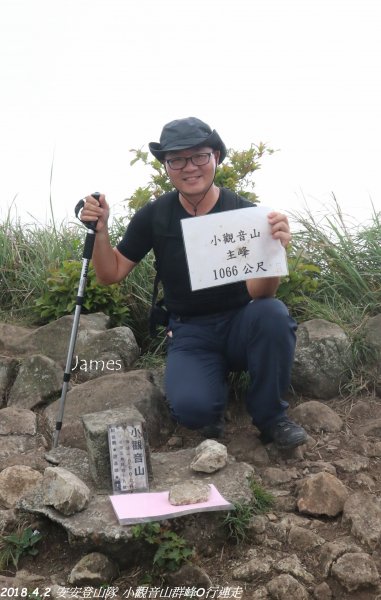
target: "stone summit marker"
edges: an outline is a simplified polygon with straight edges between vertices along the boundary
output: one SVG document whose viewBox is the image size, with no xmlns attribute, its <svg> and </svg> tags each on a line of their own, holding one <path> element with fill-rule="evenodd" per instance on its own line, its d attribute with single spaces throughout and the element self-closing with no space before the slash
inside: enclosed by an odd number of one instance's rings
<svg viewBox="0 0 381 600">
<path fill-rule="evenodd" d="M 143 425 L 141 421 L 133 421 L 123 425 L 108 425 L 108 435 L 111 469 L 111 475 L 113 492 L 117 494 L 149 491 L 149 482 Z"/>
</svg>

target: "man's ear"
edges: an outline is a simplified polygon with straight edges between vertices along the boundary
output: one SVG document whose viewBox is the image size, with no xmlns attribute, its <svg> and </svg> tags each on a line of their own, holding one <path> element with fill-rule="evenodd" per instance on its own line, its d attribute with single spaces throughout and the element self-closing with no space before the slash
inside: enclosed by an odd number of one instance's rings
<svg viewBox="0 0 381 600">
<path fill-rule="evenodd" d="M 215 156 L 216 164 L 217 167 L 219 163 L 220 152 L 219 150 L 214 150 L 213 152 Z"/>
</svg>

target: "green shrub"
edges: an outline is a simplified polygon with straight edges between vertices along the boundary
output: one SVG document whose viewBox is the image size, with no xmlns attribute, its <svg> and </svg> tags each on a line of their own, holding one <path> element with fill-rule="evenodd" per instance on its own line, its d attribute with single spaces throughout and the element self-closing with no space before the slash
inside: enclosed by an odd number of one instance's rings
<svg viewBox="0 0 381 600">
<path fill-rule="evenodd" d="M 80 261 L 65 260 L 61 267 L 52 270 L 47 279 L 48 290 L 34 302 L 34 312 L 42 322 L 48 322 L 72 313 L 75 307 L 82 266 Z M 83 313 L 102 312 L 110 316 L 112 326 L 118 326 L 126 323 L 130 311 L 126 305 L 126 298 L 121 293 L 120 286 L 116 284 L 109 286 L 103 286 L 97 282 L 94 268 L 90 266 L 88 273 L 82 308 Z"/>
<path fill-rule="evenodd" d="M 307 303 L 307 299 L 315 294 L 318 288 L 320 280 L 320 268 L 306 259 L 301 252 L 293 253 L 292 247 L 288 252 L 288 266 L 289 272 L 287 276 L 283 277 L 276 296 L 285 303 L 290 311 L 294 318 L 298 319 L 304 315 L 304 309 Z"/>
<path fill-rule="evenodd" d="M 181 565 L 191 560 L 194 555 L 194 550 L 187 545 L 187 541 L 184 538 L 157 522 L 137 525 L 132 528 L 132 534 L 135 539 L 141 540 L 151 545 L 157 546 L 153 559 L 153 565 L 156 570 L 160 572 L 167 571 L 174 571 L 179 569 Z"/>
<path fill-rule="evenodd" d="M 35 545 L 43 538 L 40 532 L 29 527 L 24 528 L 23 524 L 16 529 L 16 530 L 9 534 L 0 536 L 0 571 L 6 569 L 11 562 L 16 569 L 17 569 L 20 557 L 24 555 L 30 555 L 34 556 L 38 554 L 38 550 Z"/>
</svg>

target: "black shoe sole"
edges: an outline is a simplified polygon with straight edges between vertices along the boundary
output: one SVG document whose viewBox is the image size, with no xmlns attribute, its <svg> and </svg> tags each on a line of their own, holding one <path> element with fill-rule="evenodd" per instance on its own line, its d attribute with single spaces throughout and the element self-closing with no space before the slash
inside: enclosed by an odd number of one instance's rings
<svg viewBox="0 0 381 600">
<path fill-rule="evenodd" d="M 290 450 L 305 444 L 307 441 L 307 437 L 304 436 L 298 440 L 296 440 L 292 443 L 286 444 L 282 444 L 276 443 L 274 440 L 273 442 L 276 448 L 280 450 Z"/>
</svg>

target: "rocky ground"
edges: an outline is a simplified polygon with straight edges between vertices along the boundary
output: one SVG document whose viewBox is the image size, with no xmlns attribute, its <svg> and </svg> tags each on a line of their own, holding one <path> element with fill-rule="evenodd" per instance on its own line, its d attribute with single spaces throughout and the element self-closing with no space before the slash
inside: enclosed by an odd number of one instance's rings
<svg viewBox="0 0 381 600">
<path fill-rule="evenodd" d="M 177 586 L 219 587 L 219 594 L 241 594 L 242 598 L 304 598 L 374 600 L 381 596 L 379 577 L 381 570 L 381 506 L 379 499 L 381 484 L 381 399 L 365 397 L 324 403 L 294 401 L 294 412 L 309 430 L 310 437 L 307 445 L 286 454 L 277 452 L 271 444 L 265 447 L 260 444 L 255 431 L 242 411 L 231 410 L 224 438 L 220 440 L 227 447 L 229 455 L 252 465 L 257 479 L 276 496 L 276 504 L 268 514 L 255 517 L 250 524 L 248 540 L 239 544 L 228 540 L 224 530 L 213 525 L 205 537 L 200 529 L 205 526 L 205 516 L 196 515 L 192 518 L 175 519 L 175 527 L 196 549 L 195 564 L 198 568 L 189 574 L 183 572 L 167 579 L 156 576 L 149 585 L 165 589 L 168 585 Z M 83 547 L 69 544 L 67 535 L 63 528 L 45 518 L 33 518 L 30 514 L 27 521 L 44 533 L 38 556 L 21 558 L 16 580 L 14 570 L 2 573 L 8 578 L 0 580 L 2 588 L 21 589 L 19 584 L 51 594 L 58 594 L 57 590 L 46 591 L 55 584 L 65 585 L 66 598 L 74 593 L 75 584 L 68 584 L 68 577 L 78 561 L 85 553 Z M 109 595 L 117 587 L 119 598 L 141 585 L 152 566 L 152 557 L 143 551 L 136 562 L 127 568 L 122 567 L 109 583 Z M 192 448 L 203 439 L 196 434 L 180 428 L 152 452 L 178 452 L 178 448 Z M 299 494 L 298 489 L 307 476 L 315 474 L 330 476 L 327 480 L 321 479 L 318 483 L 321 488 Z M 336 488 L 336 479 L 344 485 L 347 492 Z M 327 412 L 315 410 L 327 406 Z"/>
<path fill-rule="evenodd" d="M 226 416 L 226 432 L 219 442 L 227 447 L 228 462 L 209 476 L 191 473 L 189 468 L 195 449 L 204 440 L 199 434 L 180 428 L 157 427 L 164 412 L 155 412 L 161 401 L 159 378 L 135 371 L 106 376 L 74 386 L 68 395 L 65 416 L 66 431 L 62 432 L 56 457 L 51 452 L 51 413 L 56 415 L 57 407 L 44 401 L 41 385 L 34 395 L 26 392 L 16 378 L 25 364 L 24 383 L 37 368 L 37 361 L 18 359 L 18 371 L 13 369 L 14 353 L 8 351 L 0 336 L 0 353 L 8 373 L 12 373 L 13 399 L 0 405 L 0 531 L 5 535 L 19 527 L 21 532 L 28 526 L 43 533 L 36 556 L 21 556 L 17 569 L 10 565 L 0 573 L 0 597 L 67 597 L 201 597 L 204 588 L 208 597 L 283 600 L 316 599 L 381 600 L 381 398 L 375 394 L 346 398 L 316 399 L 309 395 L 290 396 L 290 415 L 305 427 L 310 437 L 305 445 L 287 453 L 278 452 L 272 444 L 262 445 L 242 406 L 236 400 L 230 403 Z M 206 478 L 232 501 L 247 496 L 247 475 L 271 492 L 276 502 L 265 513 L 253 516 L 245 527 L 246 539 L 238 543 L 229 537 L 223 522 L 226 512 L 202 513 L 174 519 L 165 523 L 184 538 L 195 554 L 191 563 L 174 572 L 164 569 L 153 572 L 152 547 L 144 541 L 131 541 L 129 527 L 118 526 L 107 496 L 98 495 L 91 487 L 89 459 L 78 423 L 78 402 L 84 406 L 89 397 L 97 411 L 125 406 L 126 399 L 141 410 L 149 428 L 154 477 L 162 490 L 180 478 Z M 46 468 L 51 465 L 66 468 L 89 485 L 97 499 L 96 510 L 87 508 L 68 518 L 42 506 L 38 488 Z M 17 343 L 23 347 L 26 331 L 21 331 Z M 115 396 L 120 404 L 109 404 Z"/>
</svg>

